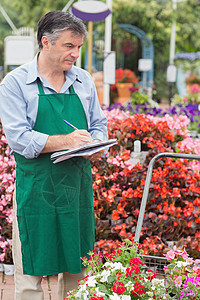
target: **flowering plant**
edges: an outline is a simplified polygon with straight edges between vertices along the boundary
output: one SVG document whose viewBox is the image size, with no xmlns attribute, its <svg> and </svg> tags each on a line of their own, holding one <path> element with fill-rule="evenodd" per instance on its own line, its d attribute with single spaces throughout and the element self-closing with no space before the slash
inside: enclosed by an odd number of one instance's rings
<svg viewBox="0 0 200 300">
<path fill-rule="evenodd" d="M 141 91 L 141 90 L 140 86 L 136 86 L 138 87 L 134 87 L 130 88 L 131 94 L 131 101 L 134 105 L 135 103 L 138 104 L 143 104 L 149 100 L 149 99 L 148 95 L 147 95 L 145 90 Z"/>
<path fill-rule="evenodd" d="M 119 69 L 116 70 L 116 83 L 134 83 L 134 84 L 138 83 L 138 80 L 135 74 L 132 70 L 119 68 Z"/>
<path fill-rule="evenodd" d="M 10 155 L 10 150 L 1 125 L 0 126 L 0 187 L 1 185 L 0 192 L 0 211 L 1 215 L 0 220 L 0 262 L 12 263 L 12 218 L 13 220 L 12 211 L 13 213 L 12 206 L 12 198 L 14 189 L 15 175 L 15 162 L 14 157 Z"/>
<path fill-rule="evenodd" d="M 91 274 L 88 275 L 79 282 L 79 287 L 77 291 L 76 290 L 69 292 L 65 299 L 70 299 L 109 300 L 107 299 L 116 300 L 147 299 L 151 299 L 158 291 L 152 292 L 152 282 L 156 275 L 153 270 L 149 270 L 145 267 L 136 243 L 132 243 L 130 240 L 125 240 L 123 246 L 121 246 L 114 252 L 105 254 L 104 257 L 105 261 L 103 262 L 103 257 L 101 253 L 90 253 L 90 259 L 85 257 L 83 260 L 84 265 L 87 266 L 87 273 Z M 158 284 L 162 289 L 162 281 Z"/>
<path fill-rule="evenodd" d="M 165 272 L 167 275 L 167 280 L 166 289 L 173 295 L 174 299 L 186 299 L 190 300 L 195 299 L 200 299 L 200 259 L 193 260 L 188 254 L 185 250 L 179 250 L 175 245 L 172 251 L 171 249 L 166 255 L 167 260 L 171 263 L 165 267 Z"/>
<path fill-rule="evenodd" d="M 159 300 L 163 299 L 167 300 L 172 299 L 197 299 L 200 292 L 200 269 L 198 266 L 200 260 L 194 260 L 190 258 L 185 250 L 181 251 L 176 248 L 167 252 L 166 259 L 171 262 L 164 266 L 165 272 L 165 278 L 158 279 L 156 273 L 145 265 L 142 256 L 142 252 L 138 244 L 129 240 L 125 240 L 121 246 L 111 253 L 107 253 L 103 256 L 100 252 L 96 253 L 91 252 L 89 260 L 87 257 L 82 258 L 84 264 L 87 268 L 86 272 L 88 275 L 79 281 L 79 286 L 77 290 L 70 291 L 65 299 L 102 300 L 121 300 L 144 299 L 151 300 L 155 299 Z"/>
<path fill-rule="evenodd" d="M 0 244 L 0 248 L 2 252 L 0 255 L 0 260 L 1 262 L 5 262 L 7 264 L 13 264 L 12 249 L 12 239 L 7 239 L 6 241 L 4 235 L 2 238 L 1 236 Z"/>
</svg>

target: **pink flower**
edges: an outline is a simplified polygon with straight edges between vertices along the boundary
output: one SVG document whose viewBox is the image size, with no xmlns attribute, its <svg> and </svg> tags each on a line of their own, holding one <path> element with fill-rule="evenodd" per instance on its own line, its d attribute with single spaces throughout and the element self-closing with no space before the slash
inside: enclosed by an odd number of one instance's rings
<svg viewBox="0 0 200 300">
<path fill-rule="evenodd" d="M 200 93 L 200 89 L 198 84 L 193 84 L 192 87 L 191 92 L 192 94 L 196 92 L 199 93 Z"/>
<path fill-rule="evenodd" d="M 167 260 L 171 260 L 175 258 L 175 254 L 173 250 L 169 250 L 171 251 L 168 251 L 166 255 L 165 255 Z"/>
<path fill-rule="evenodd" d="M 175 255 L 181 255 L 182 251 L 176 248 L 178 247 L 174 246 L 173 248 Z"/>
<path fill-rule="evenodd" d="M 179 288 L 182 284 L 182 280 L 181 276 L 178 276 L 174 281 L 176 287 L 178 287 L 179 285 Z"/>
<path fill-rule="evenodd" d="M 200 259 L 196 259 L 194 262 L 195 266 L 196 265 L 200 264 Z"/>
<path fill-rule="evenodd" d="M 194 260 L 193 262 L 193 258 L 188 257 L 186 260 L 187 263 L 189 264 L 193 264 Z"/>
<path fill-rule="evenodd" d="M 181 257 L 185 260 L 187 260 L 189 255 L 188 254 L 185 250 L 184 248 L 184 251 L 181 253 Z"/>
</svg>

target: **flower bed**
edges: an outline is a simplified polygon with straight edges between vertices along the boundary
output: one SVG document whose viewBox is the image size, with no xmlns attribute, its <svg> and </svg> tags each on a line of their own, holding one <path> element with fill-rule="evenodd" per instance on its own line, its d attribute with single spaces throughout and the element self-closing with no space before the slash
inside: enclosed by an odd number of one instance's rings
<svg viewBox="0 0 200 300">
<path fill-rule="evenodd" d="M 187 116 L 189 120 L 187 129 L 190 131 L 191 130 L 195 130 L 200 133 L 200 110 L 198 109 L 198 105 L 188 104 L 187 103 L 187 98 L 185 103 L 184 99 L 185 97 L 178 96 L 176 95 L 175 97 L 174 106 L 169 107 L 164 110 L 158 107 L 152 107 L 150 103 L 148 101 L 142 104 L 134 105 L 134 104 L 130 102 L 125 106 L 124 106 L 119 103 L 117 103 L 113 105 L 109 108 L 109 110 L 118 109 L 122 111 L 127 111 L 131 114 L 140 114 L 144 113 L 145 114 L 159 117 L 163 117 L 167 114 L 171 116 L 173 120 L 173 118 L 180 115 Z"/>
<path fill-rule="evenodd" d="M 111 148 L 108 156 L 103 160 L 93 166 L 94 190 L 94 202 L 96 222 L 96 249 L 104 251 L 112 250 L 125 238 L 132 240 L 134 237 L 141 200 L 143 192 L 148 164 L 152 157 L 161 152 L 177 152 L 184 150 L 188 153 L 193 153 L 200 154 L 199 150 L 199 146 L 189 148 L 188 145 L 195 145 L 194 140 L 188 136 L 188 132 L 187 127 L 189 123 L 189 119 L 185 116 L 177 116 L 173 117 L 166 115 L 162 118 L 141 114 L 130 115 L 130 113 L 114 109 L 105 112 L 108 119 L 109 137 L 118 139 L 119 145 Z M 174 160 L 170 158 L 166 158 L 157 162 L 153 171 L 149 194 L 141 236 L 141 243 L 145 254 L 163 255 L 167 248 L 167 241 L 177 241 L 179 245 L 186 247 L 192 257 L 198 257 L 200 253 L 200 231 L 198 230 L 200 221 L 200 162 L 193 163 L 187 160 Z M 133 166 L 130 161 L 130 155 L 133 150 L 133 142 L 137 139 L 141 140 L 143 150 L 148 150 L 148 154 L 143 165 L 139 163 Z"/>
</svg>

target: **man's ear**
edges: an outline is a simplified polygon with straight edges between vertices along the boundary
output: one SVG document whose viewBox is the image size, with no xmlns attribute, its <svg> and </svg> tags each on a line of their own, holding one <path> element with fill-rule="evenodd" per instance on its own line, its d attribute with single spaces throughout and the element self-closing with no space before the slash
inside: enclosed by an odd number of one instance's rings
<svg viewBox="0 0 200 300">
<path fill-rule="evenodd" d="M 41 40 L 42 46 L 43 44 L 43 49 L 48 49 L 50 42 L 49 38 L 47 36 L 43 36 Z"/>
</svg>

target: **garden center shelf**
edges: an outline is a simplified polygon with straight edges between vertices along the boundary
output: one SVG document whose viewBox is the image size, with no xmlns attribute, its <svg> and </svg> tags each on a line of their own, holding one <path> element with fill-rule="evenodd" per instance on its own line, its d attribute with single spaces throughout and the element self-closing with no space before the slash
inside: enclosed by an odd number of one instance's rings
<svg viewBox="0 0 200 300">
<path fill-rule="evenodd" d="M 156 161 L 164 157 L 176 158 L 187 159 L 196 160 L 200 160 L 200 155 L 189 154 L 179 153 L 171 153 L 165 152 L 157 155 L 150 161 L 147 172 L 145 184 L 139 213 L 136 230 L 135 237 L 134 241 L 139 242 L 141 231 L 142 226 L 145 212 L 146 205 L 148 197 L 151 178 L 152 176 L 153 167 Z M 155 271 L 160 275 L 164 275 L 164 266 L 166 263 L 166 258 L 162 257 L 144 255 L 143 257 L 146 264 L 149 268 Z"/>
</svg>

